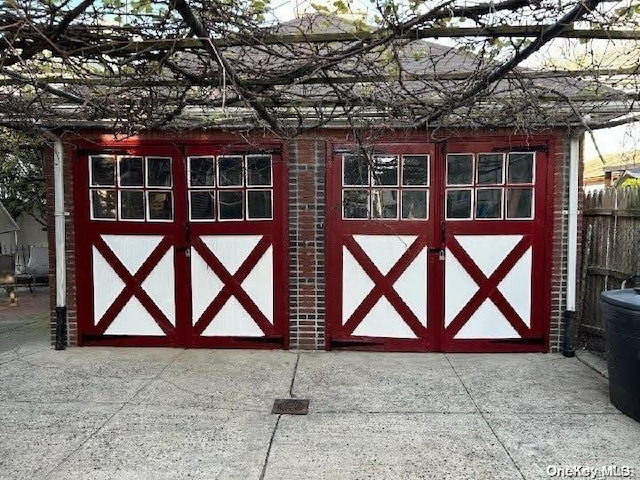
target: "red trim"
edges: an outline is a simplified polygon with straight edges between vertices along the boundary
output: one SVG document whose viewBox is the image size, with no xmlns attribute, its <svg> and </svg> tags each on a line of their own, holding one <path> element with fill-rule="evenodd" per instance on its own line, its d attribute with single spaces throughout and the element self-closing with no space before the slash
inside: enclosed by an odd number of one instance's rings
<svg viewBox="0 0 640 480">
<path fill-rule="evenodd" d="M 94 239 L 94 246 L 125 284 L 125 287 L 98 322 L 95 328 L 97 332 L 104 334 L 108 328 L 127 303 L 134 297 L 144 306 L 166 335 L 172 335 L 174 327 L 141 286 L 144 281 L 162 258 L 171 249 L 171 241 L 166 236 L 153 251 L 134 275 L 130 273 L 106 244 L 102 238 Z"/>
<path fill-rule="evenodd" d="M 326 293 L 327 319 L 326 347 L 374 350 L 420 351 L 493 352 L 548 351 L 549 334 L 552 227 L 553 216 L 554 136 L 502 136 L 484 137 L 481 141 L 476 137 L 460 137 L 439 147 L 434 144 L 398 143 L 385 144 L 382 139 L 376 150 L 391 154 L 426 153 L 431 154 L 429 222 L 383 221 L 379 220 L 361 221 L 342 220 L 341 215 L 341 155 L 332 155 L 328 160 L 326 187 L 327 203 L 326 243 L 327 249 L 327 289 Z M 491 220 L 445 221 L 445 153 L 488 153 L 508 151 L 536 151 L 535 178 L 535 217 L 531 220 Z M 420 242 L 431 247 L 448 248 L 479 286 L 479 290 L 445 330 L 444 323 L 444 263 L 436 255 L 428 254 L 428 329 L 415 328 L 415 316 L 392 288 L 397 276 L 382 276 L 352 238 L 354 234 L 387 234 L 391 231 L 395 234 L 417 234 Z M 357 325 L 383 294 L 418 335 L 418 340 L 356 337 L 350 336 Z M 488 278 L 480 270 L 455 239 L 455 235 L 521 235 L 522 239 Z M 490 299 L 523 338 L 517 339 L 457 340 L 453 338 L 471 315 L 486 299 Z M 497 288 L 499 284 L 530 247 L 532 251 L 532 289 L 530 327 L 525 324 Z M 345 245 L 376 285 L 343 326 L 342 321 L 342 249 Z M 330 144 L 328 151 L 353 148 L 353 145 Z M 408 251 L 401 265 L 394 266 L 401 272 L 408 264 Z"/>
<path fill-rule="evenodd" d="M 273 334 L 273 327 L 269 321 L 259 309 L 246 292 L 242 289 L 241 284 L 246 278 L 271 245 L 271 241 L 264 236 L 244 261 L 235 274 L 231 274 L 218 259 L 211 252 L 200 238 L 193 240 L 193 247 L 213 270 L 225 285 L 196 322 L 193 328 L 193 335 L 200 336 L 213 320 L 215 316 L 233 295 L 261 329 L 265 335 Z"/>
<path fill-rule="evenodd" d="M 553 218 L 552 190 L 548 187 L 549 179 L 554 177 L 553 163 L 550 164 L 550 145 L 555 139 L 550 136 L 527 141 L 508 141 L 499 138 L 492 141 L 450 143 L 446 146 L 449 153 L 462 152 L 480 153 L 510 149 L 522 151 L 525 144 L 527 150 L 536 152 L 535 179 L 534 218 L 530 220 L 446 221 L 447 246 L 458 259 L 480 288 L 469 303 L 457 316 L 444 333 L 442 347 L 444 351 L 461 352 L 511 352 L 529 351 L 536 352 L 548 350 L 551 278 L 549 274 L 552 256 L 547 254 L 545 246 L 548 235 L 547 221 Z M 506 258 L 498 269 L 487 279 L 454 239 L 456 235 L 474 235 L 522 235 L 523 239 Z M 490 298 L 522 338 L 518 339 L 466 340 L 453 338 L 471 314 L 486 298 Z M 526 326 L 497 289 L 499 283 L 530 246 L 532 250 L 532 265 L 530 327 Z"/>
<path fill-rule="evenodd" d="M 393 287 L 394 283 L 425 247 L 439 247 L 440 243 L 436 236 L 437 227 L 436 212 L 437 205 L 435 176 L 438 153 L 434 144 L 420 143 L 402 144 L 401 143 L 375 145 L 378 151 L 391 154 L 430 154 L 429 173 L 430 183 L 429 188 L 429 219 L 411 221 L 378 219 L 366 221 L 342 219 L 342 187 L 341 183 L 342 169 L 342 153 L 333 154 L 335 149 L 353 148 L 353 145 L 329 144 L 327 149 L 330 159 L 327 163 L 326 189 L 327 199 L 327 219 L 325 231 L 326 251 L 326 283 L 325 302 L 327 314 L 326 349 L 345 348 L 364 350 L 409 351 L 429 351 L 435 349 L 437 322 L 432 321 L 442 307 L 440 299 L 432 297 L 425 291 L 425 298 L 429 298 L 427 309 L 427 327 L 423 326 Z M 352 335 L 357 326 L 382 296 L 390 302 L 418 338 L 414 339 L 361 337 Z M 417 238 L 385 276 L 381 273 L 353 238 L 356 234 L 385 235 L 391 232 L 396 235 L 413 235 Z M 342 249 L 344 245 L 374 282 L 374 287 L 344 324 L 342 317 Z M 427 285 L 437 273 L 439 267 L 436 254 L 427 253 Z"/>
<path fill-rule="evenodd" d="M 452 340 L 462 327 L 470 318 L 475 311 L 488 299 L 492 301 L 522 338 L 528 335 L 529 329 L 497 288 L 500 283 L 516 264 L 531 245 L 530 238 L 524 237 L 507 256 L 495 271 L 487 278 L 453 236 L 447 243 L 447 248 L 458 260 L 479 287 L 477 291 L 446 329 L 447 340 Z"/>
<path fill-rule="evenodd" d="M 121 141 L 103 140 L 90 141 L 79 139 L 76 144 L 79 150 L 74 159 L 75 186 L 74 199 L 75 204 L 76 268 L 78 316 L 78 343 L 95 345 L 257 348 L 280 348 L 288 346 L 287 296 L 288 262 L 284 261 L 288 236 L 285 226 L 287 198 L 285 186 L 286 167 L 281 155 L 280 143 L 261 143 L 257 146 L 227 135 L 227 143 L 213 143 L 200 138 L 189 139 L 181 146 L 168 138 L 152 139 L 129 138 Z M 186 159 L 187 155 L 237 153 L 250 154 L 265 151 L 272 155 L 273 163 L 272 181 L 274 220 L 228 222 L 189 222 Z M 114 149 L 123 154 L 168 156 L 172 158 L 174 207 L 174 222 L 137 222 L 91 221 L 89 217 L 88 155 Z M 190 262 L 185 253 L 192 244 L 226 284 L 221 295 L 233 294 L 267 335 L 263 338 L 201 337 L 193 330 L 191 317 Z M 231 276 L 202 243 L 199 236 L 212 234 L 261 234 L 263 239 L 235 275 Z M 142 282 L 173 244 L 174 248 L 176 327 L 172 325 L 141 287 Z M 274 288 L 274 325 L 269 322 L 239 285 L 269 246 L 273 246 Z M 109 308 L 97 326 L 93 326 L 92 246 L 96 247 L 125 283 L 125 288 Z M 131 275 L 101 239 L 104 234 L 161 235 L 165 238 L 135 274 Z M 139 300 L 167 335 L 163 337 L 102 335 L 125 304 L 133 295 Z M 213 314 L 214 310 L 210 307 L 205 314 Z M 196 327 L 207 328 L 202 321 Z"/>
<path fill-rule="evenodd" d="M 398 312 L 417 337 L 427 337 L 427 330 L 421 323 L 395 290 L 393 285 L 426 245 L 426 238 L 418 237 L 386 275 L 382 274 L 366 254 L 352 237 L 344 239 L 344 244 L 363 269 L 374 283 L 374 287 L 342 327 L 344 333 L 351 335 L 357 326 L 362 322 L 366 315 L 380 299 L 384 296 Z"/>
</svg>

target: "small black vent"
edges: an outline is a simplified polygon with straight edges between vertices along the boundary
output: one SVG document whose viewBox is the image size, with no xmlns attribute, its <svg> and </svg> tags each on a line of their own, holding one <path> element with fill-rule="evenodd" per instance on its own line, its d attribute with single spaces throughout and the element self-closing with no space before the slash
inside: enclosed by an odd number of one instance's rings
<svg viewBox="0 0 640 480">
<path fill-rule="evenodd" d="M 307 415 L 310 401 L 309 399 L 276 399 L 273 406 L 271 413 L 274 414 L 297 415 Z"/>
</svg>

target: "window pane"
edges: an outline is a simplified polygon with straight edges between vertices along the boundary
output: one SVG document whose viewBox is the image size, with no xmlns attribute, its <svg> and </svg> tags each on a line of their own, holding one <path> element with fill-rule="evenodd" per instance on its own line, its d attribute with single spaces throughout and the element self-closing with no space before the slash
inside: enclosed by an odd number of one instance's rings
<svg viewBox="0 0 640 480">
<path fill-rule="evenodd" d="M 142 220 L 145 218 L 144 197 L 143 191 L 120 191 L 120 210 L 122 219 L 138 219 Z"/>
<path fill-rule="evenodd" d="M 369 178 L 368 173 L 369 171 L 367 158 L 363 155 L 343 155 L 343 185 L 347 186 L 365 186 L 369 185 Z"/>
<path fill-rule="evenodd" d="M 428 216 L 427 200 L 428 196 L 428 191 L 420 190 L 404 190 L 402 193 L 402 219 L 426 219 Z"/>
<path fill-rule="evenodd" d="M 242 186 L 243 182 L 243 174 L 242 170 L 243 158 L 242 156 L 227 156 L 223 157 L 218 157 L 218 186 Z"/>
<path fill-rule="evenodd" d="M 343 213 L 343 218 L 359 218 L 364 219 L 368 218 L 368 200 L 369 196 L 367 191 L 359 190 L 344 190 Z"/>
<path fill-rule="evenodd" d="M 247 191 L 248 213 L 248 219 L 267 219 L 272 218 L 272 210 L 271 191 Z"/>
<path fill-rule="evenodd" d="M 471 190 L 447 190 L 446 205 L 446 217 L 450 219 L 467 218 L 471 218 Z"/>
<path fill-rule="evenodd" d="M 271 185 L 271 179 L 272 175 L 271 170 L 271 155 L 249 155 L 247 158 L 247 185 L 254 186 L 262 185 L 269 186 Z"/>
<path fill-rule="evenodd" d="M 503 183 L 503 154 L 479 154 L 477 161 L 477 184 L 499 184 Z"/>
<path fill-rule="evenodd" d="M 447 185 L 471 185 L 473 176 L 473 155 L 467 154 L 447 154 Z"/>
<path fill-rule="evenodd" d="M 515 219 L 522 218 L 522 219 L 533 218 L 532 210 L 533 196 L 533 189 L 530 188 L 526 189 L 507 189 L 507 218 Z"/>
<path fill-rule="evenodd" d="M 189 172 L 190 186 L 194 187 L 203 186 L 214 186 L 214 157 L 189 157 Z"/>
<path fill-rule="evenodd" d="M 91 190 L 92 200 L 92 218 L 97 219 L 116 219 L 116 190 Z"/>
<path fill-rule="evenodd" d="M 151 220 L 171 220 L 173 217 L 173 211 L 172 192 L 148 192 L 149 218 Z"/>
<path fill-rule="evenodd" d="M 214 191 L 190 191 L 190 204 L 191 220 L 202 220 L 206 219 L 211 220 L 215 219 L 215 198 Z"/>
<path fill-rule="evenodd" d="M 147 185 L 155 187 L 169 187 L 172 185 L 171 162 L 171 158 L 163 157 L 147 157 Z"/>
<path fill-rule="evenodd" d="M 120 157 L 119 162 L 119 180 L 121 186 L 130 186 L 143 187 L 143 157 Z"/>
<path fill-rule="evenodd" d="M 402 161 L 402 186 L 422 185 L 427 186 L 429 183 L 429 176 L 428 167 L 429 155 L 410 155 L 408 156 L 403 156 Z"/>
<path fill-rule="evenodd" d="M 385 218 L 396 219 L 398 215 L 398 190 L 380 189 L 371 191 L 372 205 L 372 218 Z"/>
<path fill-rule="evenodd" d="M 243 200 L 243 195 L 242 191 L 218 191 L 219 211 L 219 219 L 243 219 L 243 213 L 244 209 Z"/>
<path fill-rule="evenodd" d="M 533 177 L 534 155 L 533 153 L 510 153 L 508 163 L 508 183 L 533 183 Z"/>
<path fill-rule="evenodd" d="M 476 218 L 486 219 L 493 218 L 502 218 L 502 189 L 478 189 L 476 192 L 476 203 L 475 207 L 476 213 Z"/>
<path fill-rule="evenodd" d="M 90 156 L 91 180 L 91 184 L 94 186 L 115 186 L 115 156 Z"/>
<path fill-rule="evenodd" d="M 398 186 L 398 157 L 394 156 L 374 156 L 373 173 L 373 183 L 376 185 L 383 185 Z"/>
</svg>

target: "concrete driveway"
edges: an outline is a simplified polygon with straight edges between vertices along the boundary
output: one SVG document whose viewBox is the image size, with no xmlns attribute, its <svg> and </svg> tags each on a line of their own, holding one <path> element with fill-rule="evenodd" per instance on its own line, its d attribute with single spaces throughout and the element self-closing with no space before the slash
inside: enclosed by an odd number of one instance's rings
<svg viewBox="0 0 640 480">
<path fill-rule="evenodd" d="M 0 312 L 0 479 L 134 479 L 227 478 L 250 479 L 388 479 L 536 479 L 585 476 L 593 471 L 593 478 L 616 478 L 602 467 L 617 467 L 622 479 L 627 472 L 640 478 L 640 424 L 618 412 L 608 401 L 607 380 L 580 362 L 553 354 L 479 355 L 364 353 L 356 352 L 300 353 L 281 351 L 246 351 L 102 348 L 74 348 L 59 352 L 49 349 L 46 313 L 20 314 L 20 307 Z M 310 410 L 307 416 L 271 415 L 274 398 L 310 398 Z"/>
</svg>

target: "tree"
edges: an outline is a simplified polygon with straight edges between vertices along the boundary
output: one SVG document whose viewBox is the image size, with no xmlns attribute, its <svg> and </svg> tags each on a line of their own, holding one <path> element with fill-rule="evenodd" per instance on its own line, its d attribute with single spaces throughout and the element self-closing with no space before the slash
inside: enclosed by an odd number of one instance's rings
<svg viewBox="0 0 640 480">
<path fill-rule="evenodd" d="M 540 53 L 558 38 L 618 38 L 629 43 L 637 41 L 638 0 L 615 2 L 603 0 L 506 0 L 485 3 L 460 0 L 375 1 L 367 18 L 339 17 L 352 13 L 352 2 L 338 0 L 327 6 L 316 5 L 317 15 L 278 25 L 267 0 L 101 0 L 5 0 L 0 15 L 0 123 L 17 128 L 103 125 L 127 134 L 147 129 L 225 126 L 266 128 L 285 137 L 335 121 L 358 127 L 379 126 L 418 128 L 457 125 L 510 125 L 527 129 L 533 125 L 578 124 L 590 113 L 595 128 L 634 110 L 640 94 L 635 83 L 639 64 L 621 71 L 539 71 L 521 68 L 521 63 Z M 445 48 L 423 40 L 445 38 L 454 46 Z M 611 79 L 624 75 L 623 90 L 611 88 Z"/>
<path fill-rule="evenodd" d="M 15 220 L 22 214 L 30 215 L 43 226 L 47 226 L 45 204 L 45 188 L 43 168 L 43 144 L 38 140 L 18 132 L 0 129 L 0 199 Z"/>
</svg>

